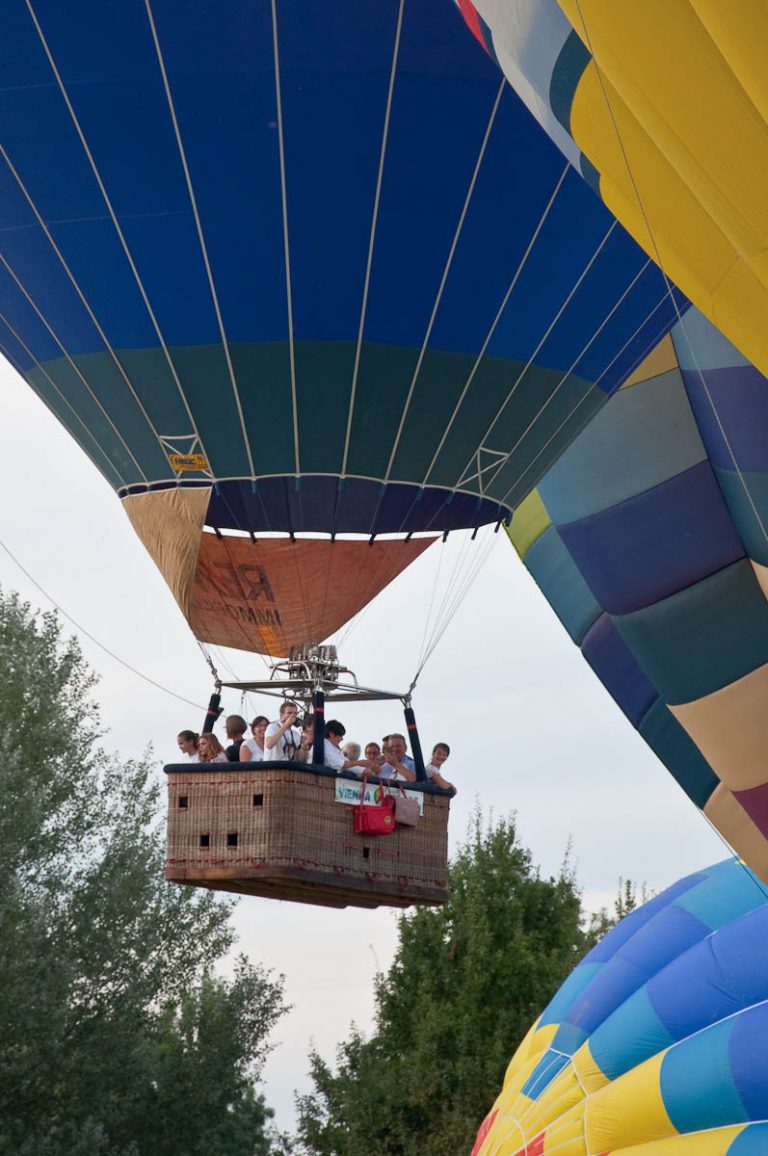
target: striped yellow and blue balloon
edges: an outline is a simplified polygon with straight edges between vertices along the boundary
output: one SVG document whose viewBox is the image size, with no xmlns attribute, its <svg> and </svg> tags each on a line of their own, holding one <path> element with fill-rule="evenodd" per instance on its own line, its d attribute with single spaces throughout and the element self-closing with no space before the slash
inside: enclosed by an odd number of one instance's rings
<svg viewBox="0 0 768 1156">
<path fill-rule="evenodd" d="M 765 65 L 768 9 L 756 0 L 674 0 L 645 0 L 641 3 L 607 3 L 603 0 L 457 0 L 467 22 L 545 130 L 633 236 L 695 304 L 764 373 L 768 373 L 768 269 L 765 240 L 768 229 L 768 89 Z"/>
<path fill-rule="evenodd" d="M 764 886 L 742 862 L 732 859 L 687 877 L 624 918 L 575 969 L 522 1043 L 509 1066 L 503 1090 L 481 1128 L 472 1156 L 619 1156 L 757 1156 L 768 1151 L 768 899 Z"/>
</svg>

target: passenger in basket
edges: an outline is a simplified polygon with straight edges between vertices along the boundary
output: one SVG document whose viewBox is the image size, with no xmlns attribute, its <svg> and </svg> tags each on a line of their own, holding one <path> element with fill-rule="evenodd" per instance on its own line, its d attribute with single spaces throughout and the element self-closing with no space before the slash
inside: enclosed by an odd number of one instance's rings
<svg viewBox="0 0 768 1156">
<path fill-rule="evenodd" d="M 455 795 L 457 794 L 457 788 L 452 783 L 445 779 L 441 772 L 441 768 L 450 754 L 450 747 L 445 743 L 437 743 L 433 749 L 430 764 L 425 767 L 428 780 L 437 786 L 441 788 L 449 790 Z"/>
<path fill-rule="evenodd" d="M 361 747 L 359 743 L 353 742 L 350 741 L 344 744 L 341 749 L 346 759 L 355 761 L 359 761 L 361 757 Z"/>
<path fill-rule="evenodd" d="M 293 760 L 302 743 L 300 733 L 295 725 L 298 715 L 298 708 L 296 702 L 286 701 L 281 705 L 279 713 L 279 721 L 270 722 L 266 729 L 264 740 L 264 761 Z"/>
<path fill-rule="evenodd" d="M 380 768 L 378 773 L 381 778 L 397 778 L 412 782 L 417 778 L 413 759 L 406 754 L 407 748 L 404 736 L 396 732 L 386 737 L 383 752 L 387 760 Z"/>
<path fill-rule="evenodd" d="M 355 760 L 346 758 L 340 747 L 340 743 L 346 732 L 344 727 L 338 720 L 330 720 L 326 725 L 325 732 L 324 755 L 324 765 L 337 771 L 358 768 L 371 769 L 370 765 L 364 760 L 359 759 Z"/>
<path fill-rule="evenodd" d="M 373 764 L 381 761 L 381 748 L 379 744 L 373 741 L 366 744 L 364 753 L 366 761 Z"/>
<path fill-rule="evenodd" d="M 377 761 L 380 774 L 382 766 L 386 764 L 389 760 L 390 749 L 389 745 L 391 736 L 386 734 L 382 739 L 381 750 L 381 754 Z"/>
<path fill-rule="evenodd" d="M 240 750 L 245 740 L 245 736 L 247 725 L 244 718 L 238 715 L 229 715 L 225 721 L 225 728 L 227 737 L 230 741 L 230 745 L 227 746 L 226 751 L 227 759 L 232 762 L 240 761 Z"/>
<path fill-rule="evenodd" d="M 240 749 L 240 761 L 263 761 L 265 756 L 264 751 L 264 735 L 270 721 L 264 716 L 256 716 L 251 725 L 251 737 L 245 739 Z"/>
<path fill-rule="evenodd" d="M 177 744 L 180 751 L 187 757 L 190 762 L 199 762 L 198 745 L 198 741 L 199 737 L 196 732 L 187 729 L 180 732 L 177 737 Z"/>
<path fill-rule="evenodd" d="M 314 731 L 314 715 L 307 715 L 303 724 L 301 732 L 301 736 L 300 747 L 295 756 L 296 761 L 306 763 L 313 763 Z"/>
<path fill-rule="evenodd" d="M 229 761 L 223 748 L 217 737 L 211 733 L 204 733 L 200 735 L 198 743 L 199 757 L 200 764 L 221 763 L 226 763 Z"/>
</svg>

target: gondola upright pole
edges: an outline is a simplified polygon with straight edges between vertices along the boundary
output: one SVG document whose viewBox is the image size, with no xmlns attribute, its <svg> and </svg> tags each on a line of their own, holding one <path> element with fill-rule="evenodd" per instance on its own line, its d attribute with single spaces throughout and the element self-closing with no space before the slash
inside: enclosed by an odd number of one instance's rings
<svg viewBox="0 0 768 1156">
<path fill-rule="evenodd" d="M 404 712 L 405 722 L 414 761 L 417 781 L 425 782 L 427 778 L 420 740 L 414 712 L 410 704 L 410 698 L 404 700 Z"/>
<path fill-rule="evenodd" d="M 314 715 L 314 733 L 312 761 L 315 765 L 322 766 L 325 761 L 325 731 L 324 692 L 321 684 L 316 684 L 313 694 L 312 702 Z"/>
<path fill-rule="evenodd" d="M 217 681 L 215 685 L 215 690 L 210 698 L 202 729 L 202 733 L 211 733 L 215 724 L 222 713 L 223 709 L 220 704 L 221 697 L 220 693 L 221 687 L 221 683 Z"/>
</svg>

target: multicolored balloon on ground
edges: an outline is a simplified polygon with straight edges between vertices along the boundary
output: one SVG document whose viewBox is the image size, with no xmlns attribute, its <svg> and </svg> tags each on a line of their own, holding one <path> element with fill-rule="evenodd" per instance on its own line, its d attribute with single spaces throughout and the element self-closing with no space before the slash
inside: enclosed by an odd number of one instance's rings
<svg viewBox="0 0 768 1156">
<path fill-rule="evenodd" d="M 530 1031 L 509 1065 L 503 1090 L 480 1129 L 472 1156 L 675 1156 L 763 1156 L 768 1147 L 768 894 L 758 879 L 738 860 L 730 860 L 685 878 L 625 917 L 579 964 Z"/>
</svg>

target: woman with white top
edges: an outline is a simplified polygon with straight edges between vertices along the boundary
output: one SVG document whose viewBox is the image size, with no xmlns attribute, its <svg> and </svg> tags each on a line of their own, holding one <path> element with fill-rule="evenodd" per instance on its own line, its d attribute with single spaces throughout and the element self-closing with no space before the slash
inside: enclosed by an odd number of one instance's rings
<svg viewBox="0 0 768 1156">
<path fill-rule="evenodd" d="M 186 756 L 190 762 L 199 762 L 198 745 L 198 740 L 199 736 L 194 732 L 190 730 L 182 730 L 177 737 L 177 744 L 180 752 Z"/>
<path fill-rule="evenodd" d="M 240 748 L 240 761 L 263 761 L 265 756 L 264 749 L 264 736 L 270 721 L 264 716 L 258 716 L 251 722 L 251 737 L 245 739 Z"/>
<path fill-rule="evenodd" d="M 441 769 L 450 754 L 450 748 L 447 743 L 437 743 L 433 749 L 430 762 L 425 768 L 426 774 L 429 781 L 441 788 L 451 790 L 454 796 L 457 792 L 456 786 L 442 776 Z"/>
</svg>

